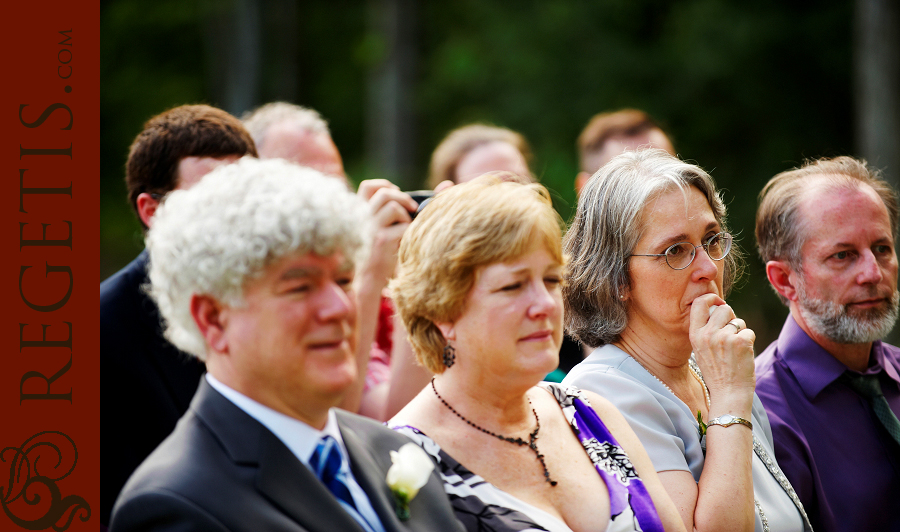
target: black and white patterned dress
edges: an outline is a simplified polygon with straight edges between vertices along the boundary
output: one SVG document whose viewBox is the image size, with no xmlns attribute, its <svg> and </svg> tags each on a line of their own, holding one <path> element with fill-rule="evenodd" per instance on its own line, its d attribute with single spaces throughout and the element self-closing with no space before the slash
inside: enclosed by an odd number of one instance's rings
<svg viewBox="0 0 900 532">
<path fill-rule="evenodd" d="M 575 387 L 566 387 L 553 383 L 541 383 L 556 398 L 568 422 L 606 484 L 609 493 L 611 516 L 606 531 L 611 532 L 662 532 L 663 528 L 650 496 L 628 457 L 593 409 L 584 394 Z M 497 488 L 466 468 L 444 451 L 430 438 L 414 427 L 393 421 L 391 428 L 410 437 L 438 462 L 441 476 L 457 516 L 470 532 L 497 532 L 530 531 L 571 532 L 570 528 L 560 519 Z"/>
</svg>

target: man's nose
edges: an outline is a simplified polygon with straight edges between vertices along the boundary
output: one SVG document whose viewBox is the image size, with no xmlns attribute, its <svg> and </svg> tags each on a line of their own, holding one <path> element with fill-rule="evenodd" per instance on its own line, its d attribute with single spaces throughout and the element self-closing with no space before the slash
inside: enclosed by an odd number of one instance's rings
<svg viewBox="0 0 900 532">
<path fill-rule="evenodd" d="M 354 310 L 353 294 L 345 291 L 341 286 L 336 283 L 329 283 L 329 286 L 325 288 L 320 300 L 319 315 L 322 320 L 341 319 L 351 314 Z"/>
<path fill-rule="evenodd" d="M 861 253 L 859 263 L 860 270 L 856 277 L 859 284 L 872 284 L 880 282 L 884 276 L 880 265 L 874 254 L 871 250 L 866 249 Z"/>
</svg>

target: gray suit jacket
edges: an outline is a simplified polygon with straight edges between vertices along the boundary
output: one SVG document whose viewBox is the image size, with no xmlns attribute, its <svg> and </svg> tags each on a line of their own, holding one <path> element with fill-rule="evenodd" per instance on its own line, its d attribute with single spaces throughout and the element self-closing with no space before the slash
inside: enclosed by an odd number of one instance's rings
<svg viewBox="0 0 900 532">
<path fill-rule="evenodd" d="M 283 443 L 261 424 L 216 391 L 202 378 L 201 383 L 188 411 L 179 421 L 174 431 L 141 465 L 127 482 L 114 507 L 110 527 L 110 532 L 143 531 L 306 531 L 310 532 L 363 531 L 359 524 L 343 510 L 336 499 L 308 468 L 299 461 Z M 410 520 L 402 522 L 397 518 L 393 496 L 384 479 L 391 462 L 389 453 L 410 440 L 374 421 L 342 411 L 337 411 L 337 419 L 356 480 L 367 494 L 387 532 L 416 531 L 464 531 L 463 525 L 457 521 L 436 471 L 410 504 Z"/>
</svg>

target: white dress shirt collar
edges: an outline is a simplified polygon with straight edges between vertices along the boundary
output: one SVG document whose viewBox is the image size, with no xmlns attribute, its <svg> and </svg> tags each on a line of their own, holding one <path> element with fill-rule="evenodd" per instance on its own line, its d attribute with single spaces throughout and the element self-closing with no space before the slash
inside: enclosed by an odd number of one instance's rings
<svg viewBox="0 0 900 532">
<path fill-rule="evenodd" d="M 307 466 L 320 438 L 328 434 L 336 439 L 345 457 L 349 455 L 342 439 L 333 409 L 329 410 L 326 424 L 322 432 L 295 418 L 285 415 L 254 400 L 226 385 L 207 372 L 205 376 L 210 385 L 246 413 L 262 424 L 269 430 L 302 462 Z"/>
</svg>

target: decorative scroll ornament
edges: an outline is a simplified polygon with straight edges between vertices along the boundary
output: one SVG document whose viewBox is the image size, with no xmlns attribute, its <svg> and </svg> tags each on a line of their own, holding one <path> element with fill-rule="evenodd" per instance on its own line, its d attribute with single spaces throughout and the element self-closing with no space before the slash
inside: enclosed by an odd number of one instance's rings
<svg viewBox="0 0 900 532">
<path fill-rule="evenodd" d="M 67 530 L 76 516 L 83 522 L 87 522 L 91 515 L 91 508 L 85 499 L 77 495 L 63 496 L 57 482 L 68 476 L 75 468 L 78 456 L 74 441 L 64 433 L 56 431 L 44 431 L 31 436 L 19 447 L 7 447 L 0 450 L 0 465 L 9 464 L 8 482 L 4 485 L 0 480 L 0 505 L 5 513 L 18 527 L 28 530 L 44 530 L 52 528 L 58 532 Z"/>
</svg>

